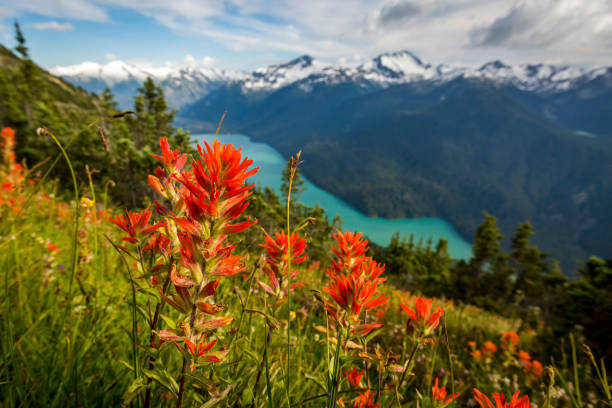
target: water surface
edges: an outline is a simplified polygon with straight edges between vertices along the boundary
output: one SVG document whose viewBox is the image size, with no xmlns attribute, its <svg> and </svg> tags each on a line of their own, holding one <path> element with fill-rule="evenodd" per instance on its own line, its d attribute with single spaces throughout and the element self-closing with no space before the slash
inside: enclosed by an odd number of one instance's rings
<svg viewBox="0 0 612 408">
<path fill-rule="evenodd" d="M 435 245 L 441 237 L 448 241 L 449 254 L 456 259 L 469 259 L 472 254 L 471 245 L 457 233 L 451 224 L 442 219 L 436 218 L 418 218 L 388 219 L 367 216 L 332 194 L 316 186 L 303 176 L 305 190 L 300 197 L 300 202 L 312 206 L 317 203 L 326 210 L 331 219 L 336 215 L 340 215 L 344 229 L 362 232 L 372 241 L 380 245 L 388 245 L 393 234 L 398 231 L 401 236 L 409 237 L 412 233 L 417 241 L 422 238 L 424 243 L 431 237 Z M 261 167 L 256 175 L 252 176 L 249 180 L 256 183 L 261 187 L 270 186 L 280 195 L 281 173 L 287 162 L 278 151 L 268 144 L 255 142 L 245 135 L 225 134 L 219 136 L 219 140 L 225 143 L 230 142 L 237 146 L 243 146 L 243 153 L 254 160 L 254 166 Z M 215 136 L 211 134 L 192 134 L 191 139 L 200 144 L 204 139 L 211 144 Z"/>
</svg>

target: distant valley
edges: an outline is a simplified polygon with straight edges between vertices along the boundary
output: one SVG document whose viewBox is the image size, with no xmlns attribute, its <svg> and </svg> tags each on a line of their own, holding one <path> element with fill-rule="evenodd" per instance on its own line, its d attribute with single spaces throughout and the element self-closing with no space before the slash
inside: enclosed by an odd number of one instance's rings
<svg viewBox="0 0 612 408">
<path fill-rule="evenodd" d="M 612 257 L 612 68 L 582 68 L 541 64 L 513 66 L 496 61 L 477 67 L 426 64 L 407 50 L 382 55 L 357 67 L 328 66 L 307 56 L 249 73 L 192 68 L 148 70 L 118 61 L 105 66 L 86 64 L 69 67 L 55 67 L 52 72 L 90 91 L 99 91 L 109 85 L 125 106 L 143 79 L 150 74 L 164 89 L 172 105 L 178 108 L 181 124 L 193 130 L 209 131 L 215 128 L 222 113 L 228 111 L 223 129 L 248 134 L 256 140 L 268 143 L 287 156 L 302 148 L 304 154 L 303 170 L 310 180 L 370 215 L 389 217 L 441 217 L 450 220 L 462 235 L 468 239 L 482 219 L 483 210 L 498 216 L 503 234 L 508 237 L 520 222 L 530 218 L 536 230 L 535 243 L 558 259 L 568 269 L 591 253 Z"/>
</svg>

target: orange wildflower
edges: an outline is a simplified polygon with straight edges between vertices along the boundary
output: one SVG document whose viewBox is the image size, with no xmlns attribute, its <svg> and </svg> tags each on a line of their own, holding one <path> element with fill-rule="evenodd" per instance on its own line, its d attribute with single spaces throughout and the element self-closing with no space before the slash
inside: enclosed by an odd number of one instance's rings
<svg viewBox="0 0 612 408">
<path fill-rule="evenodd" d="M 510 332 L 504 332 L 502 336 L 502 347 L 505 349 L 512 349 L 519 343 L 520 339 L 518 335 L 514 332 L 512 331 L 508 331 Z"/>
<path fill-rule="evenodd" d="M 259 283 L 265 291 L 276 296 L 280 293 L 284 279 L 287 275 L 287 265 L 295 265 L 304 262 L 307 258 L 307 254 L 305 253 L 306 245 L 304 238 L 300 237 L 298 233 L 294 232 L 290 237 L 283 231 L 275 233 L 275 238 L 265 235 L 265 244 L 260 244 L 266 251 L 268 255 L 264 272 L 268 275 L 270 282 L 270 286 L 260 281 Z M 290 288 L 285 288 L 284 293 L 301 285 L 301 282 L 293 282 Z M 291 274 L 291 279 L 297 276 L 298 270 L 293 270 Z M 287 254 L 290 246 L 291 254 Z"/>
<path fill-rule="evenodd" d="M 114 223 L 130 235 L 121 239 L 125 241 L 134 243 L 153 234 L 158 229 L 162 227 L 167 223 L 163 222 L 159 222 L 149 226 L 149 221 L 153 212 L 148 210 L 144 210 L 140 212 L 132 212 L 125 210 L 125 215 L 120 215 L 114 218 L 110 218 L 109 220 Z"/>
<path fill-rule="evenodd" d="M 525 367 L 529 374 L 530 374 L 536 379 L 537 379 L 541 376 L 543 371 L 543 367 L 541 363 L 537 360 L 533 360 L 533 361 Z"/>
<path fill-rule="evenodd" d="M 506 402 L 506 399 L 503 394 L 493 393 L 493 397 L 495 402 L 495 405 L 490 401 L 488 397 L 476 389 L 474 387 L 474 397 L 481 407 L 482 408 L 531 408 L 528 397 L 529 396 L 525 395 L 519 398 L 520 391 L 516 391 L 513 396 L 510 402 Z"/>
<path fill-rule="evenodd" d="M 370 390 L 367 390 L 356 398 L 353 408 L 373 408 L 380 407 L 380 404 L 374 402 L 374 394 L 372 394 Z"/>
<path fill-rule="evenodd" d="M 354 366 L 351 370 L 347 369 L 345 372 L 345 376 L 346 375 L 348 381 L 353 388 L 355 388 L 359 387 L 363 375 L 363 371 L 359 371 Z"/>
<path fill-rule="evenodd" d="M 439 380 L 437 376 L 432 387 L 432 400 L 437 402 L 443 407 L 447 405 L 459 396 L 459 392 L 454 395 L 447 395 L 447 391 L 446 391 L 445 387 L 438 387 Z"/>
<path fill-rule="evenodd" d="M 333 304 L 326 302 L 326 309 L 338 323 L 346 327 L 349 321 L 356 322 L 362 310 L 371 310 L 385 304 L 390 299 L 384 293 L 377 293 L 378 285 L 387 279 L 380 277 L 384 270 L 384 265 L 377 263 L 370 258 L 364 256 L 369 241 L 361 239 L 361 235 L 347 231 L 335 233 L 334 237 L 338 246 L 331 249 L 336 256 L 331 262 L 332 268 L 325 271 L 331 280 L 322 290 L 331 297 L 340 309 L 336 308 Z M 355 326 L 350 334 L 358 337 L 365 335 L 382 324 L 368 323 Z"/>
<path fill-rule="evenodd" d="M 160 140 L 160 145 L 162 153 L 161 156 L 153 154 L 151 156 L 155 158 L 161 162 L 167 170 L 172 173 L 181 171 L 187 160 L 188 156 L 179 152 L 178 150 L 173 151 L 170 147 L 168 143 L 167 138 L 163 137 Z"/>
<path fill-rule="evenodd" d="M 415 297 L 415 306 L 414 310 L 406 304 L 400 304 L 400 306 L 410 319 L 415 327 L 422 331 L 425 336 L 431 334 L 439 324 L 440 317 L 444 314 L 444 310 L 438 305 L 432 314 L 431 311 L 431 307 L 433 300 L 419 297 Z"/>
<path fill-rule="evenodd" d="M 58 246 L 53 244 L 54 243 L 48 243 L 47 245 L 47 249 L 51 252 L 55 252 L 55 251 L 59 252 L 59 248 Z"/>
<path fill-rule="evenodd" d="M 519 362 L 525 365 L 529 364 L 531 360 L 531 356 L 526 352 L 524 350 L 520 350 L 518 354 L 518 356 Z"/>
<path fill-rule="evenodd" d="M 492 357 L 495 353 L 497 350 L 497 346 L 496 348 L 495 344 L 490 341 L 485 341 L 482 346 L 482 350 L 481 350 L 483 354 L 484 355 L 488 357 Z"/>
<path fill-rule="evenodd" d="M 363 276 L 359 276 L 354 273 L 352 273 L 347 276 L 341 275 L 336 275 L 332 277 L 332 281 L 327 286 L 322 288 L 323 291 L 332 297 L 335 302 L 352 316 L 358 316 L 362 309 L 369 310 L 388 302 L 389 297 L 383 294 L 377 294 L 376 291 L 378 282 L 375 280 L 370 280 Z"/>
<path fill-rule="evenodd" d="M 332 236 L 337 242 L 337 247 L 332 247 L 332 250 L 337 258 L 331 262 L 333 268 L 336 273 L 340 273 L 344 268 L 350 272 L 359 269 L 363 256 L 368 248 L 368 241 L 361 238 L 362 233 L 356 233 L 348 231 L 343 232 L 338 232 Z"/>
</svg>

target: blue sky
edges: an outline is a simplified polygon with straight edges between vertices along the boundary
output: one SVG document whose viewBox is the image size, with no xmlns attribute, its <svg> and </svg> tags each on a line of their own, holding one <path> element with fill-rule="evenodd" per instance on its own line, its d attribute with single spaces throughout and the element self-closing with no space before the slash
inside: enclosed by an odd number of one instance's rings
<svg viewBox="0 0 612 408">
<path fill-rule="evenodd" d="M 44 67 L 74 64 L 86 61 L 102 63 L 113 59 L 157 65 L 184 62 L 186 58 L 202 65 L 236 69 L 252 69 L 305 54 L 332 63 L 356 63 L 388 51 L 408 49 L 432 63 L 448 62 L 478 64 L 498 58 L 511 63 L 528 62 L 572 63 L 586 65 L 612 65 L 612 1 L 608 0 L 327 0 L 169 0 L 1 0 L 0 5 L 0 41 L 7 46 L 14 46 L 12 23 L 18 18 L 26 37 L 33 58 Z"/>
</svg>

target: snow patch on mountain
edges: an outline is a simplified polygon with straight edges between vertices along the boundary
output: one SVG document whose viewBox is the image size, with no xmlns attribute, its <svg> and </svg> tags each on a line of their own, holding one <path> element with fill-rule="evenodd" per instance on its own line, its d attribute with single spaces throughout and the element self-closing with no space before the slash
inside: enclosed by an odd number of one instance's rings
<svg viewBox="0 0 612 408">
<path fill-rule="evenodd" d="M 571 66 L 536 64 L 509 65 L 497 60 L 478 67 L 444 64 L 434 65 L 424 62 L 409 50 L 383 54 L 356 67 L 350 67 L 327 64 L 305 55 L 284 63 L 261 68 L 250 73 L 239 71 L 229 71 L 191 65 L 185 67 L 168 65 L 159 67 L 134 64 L 116 60 L 102 65 L 92 62 L 85 62 L 75 65 L 53 67 L 51 72 L 88 90 L 98 92 L 107 86 L 113 89 L 121 103 L 129 105 L 140 84 L 150 75 L 164 90 L 171 105 L 177 108 L 205 96 L 209 92 L 225 84 L 238 84 L 244 93 L 255 92 L 269 92 L 296 83 L 302 91 L 309 92 L 316 83 L 332 84 L 352 81 L 363 85 L 374 84 L 385 87 L 397 84 L 419 81 L 446 82 L 460 77 L 485 79 L 501 84 L 511 84 L 523 90 L 538 92 L 562 92 L 601 76 L 612 79 L 612 69 L 603 67 L 587 68 Z"/>
</svg>

